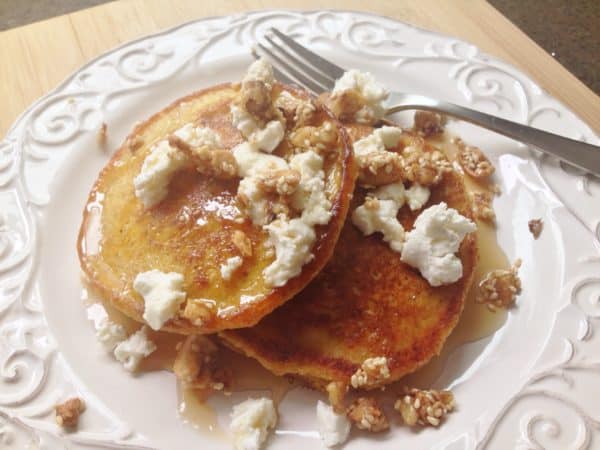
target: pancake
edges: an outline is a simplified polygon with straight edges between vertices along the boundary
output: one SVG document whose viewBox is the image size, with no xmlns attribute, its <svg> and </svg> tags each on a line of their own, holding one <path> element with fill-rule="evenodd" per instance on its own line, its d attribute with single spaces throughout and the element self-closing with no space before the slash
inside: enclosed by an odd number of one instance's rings
<svg viewBox="0 0 600 450">
<path fill-rule="evenodd" d="M 332 380 L 348 386 L 352 376 L 368 358 L 386 357 L 390 376 L 364 387 L 372 388 L 389 383 L 419 368 L 440 352 L 446 339 L 458 321 L 472 280 L 477 259 L 477 246 L 475 233 L 468 234 L 461 244 L 458 255 L 463 265 L 463 276 L 455 283 L 434 288 L 413 268 L 403 263 L 398 253 L 394 252 L 378 233 L 366 237 L 352 222 L 349 213 L 331 260 L 316 278 L 291 301 L 276 310 L 252 328 L 224 331 L 218 335 L 231 348 L 255 359 L 274 374 L 297 376 L 317 389 L 324 389 Z M 444 175 L 440 183 L 432 188 L 430 198 L 424 208 L 443 201 L 466 217 L 472 218 L 471 203 L 460 174 L 450 171 Z M 405 206 L 399 210 L 398 218 L 406 230 L 410 230 L 420 211 L 413 212 Z M 350 210 L 352 211 L 364 201 L 366 190 L 357 186 Z M 353 126 L 348 133 L 357 138 L 369 133 L 367 127 Z M 417 136 L 407 136 L 409 141 Z"/>
<path fill-rule="evenodd" d="M 274 259 L 273 251 L 265 247 L 268 233 L 247 218 L 239 220 L 239 202 L 236 195 L 240 178 L 223 179 L 199 173 L 193 166 L 186 166 L 176 172 L 169 184 L 166 199 L 147 209 L 135 195 L 134 181 L 153 145 L 166 138 L 187 123 L 210 128 L 220 135 L 223 148 L 230 150 L 244 139 L 232 123 L 230 108 L 232 101 L 240 96 L 240 84 L 223 84 L 193 94 L 179 100 L 136 127 L 102 171 L 91 191 L 84 213 L 78 241 L 79 257 L 84 274 L 103 299 L 134 320 L 143 322 L 144 300 L 132 287 L 137 274 L 155 269 L 164 272 L 176 272 L 183 275 L 183 288 L 187 298 L 175 315 L 162 326 L 162 330 L 185 334 L 203 334 L 231 328 L 251 326 L 272 310 L 292 297 L 308 284 L 330 258 L 344 222 L 354 185 L 355 173 L 353 158 L 347 134 L 337 120 L 323 107 L 316 103 L 316 111 L 311 120 L 311 125 L 318 126 L 328 120 L 338 135 L 334 152 L 324 161 L 325 193 L 331 204 L 331 218 L 327 224 L 315 226 L 316 240 L 312 248 L 313 259 L 302 266 L 301 273 L 277 288 L 264 282 L 263 271 Z M 244 258 L 243 264 L 230 280 L 224 280 L 219 269 L 227 259 L 239 254 L 233 238 L 237 230 L 243 232 L 253 249 L 252 255 Z M 204 308 L 201 320 L 190 320 L 181 314 L 189 301 L 198 301 Z M 288 128 L 283 142 L 274 150 L 274 154 L 288 159 L 293 151 Z M 310 100 L 305 92 L 276 84 L 272 87 L 275 98 L 283 89 L 297 99 Z"/>
</svg>

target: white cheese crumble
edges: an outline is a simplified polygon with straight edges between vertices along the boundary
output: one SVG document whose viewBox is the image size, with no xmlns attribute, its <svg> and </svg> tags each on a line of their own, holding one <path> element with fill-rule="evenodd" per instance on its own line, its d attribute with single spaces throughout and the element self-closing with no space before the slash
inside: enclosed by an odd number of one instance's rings
<svg viewBox="0 0 600 450">
<path fill-rule="evenodd" d="M 275 248 L 275 260 L 267 267 L 263 270 L 263 276 L 266 283 L 275 287 L 283 286 L 288 280 L 300 274 L 303 265 L 309 262 L 313 257 L 311 250 L 316 238 L 316 234 L 313 228 L 299 218 L 295 218 L 290 220 L 276 220 L 272 222 L 264 227 L 269 233 L 269 237 L 267 243 Z"/>
<path fill-rule="evenodd" d="M 174 316 L 182 302 L 185 300 L 186 294 L 182 289 L 184 280 L 183 275 L 175 272 L 165 273 L 158 270 L 153 270 L 137 274 L 133 284 L 134 290 L 140 294 L 144 300 L 144 311 L 143 318 L 153 330 L 159 330 L 165 322 Z"/>
<path fill-rule="evenodd" d="M 455 254 L 459 249 L 461 242 L 467 234 L 476 230 L 476 225 L 469 219 L 461 215 L 454 209 L 448 208 L 445 202 L 432 206 L 423 211 L 416 220 L 412 231 L 407 234 L 401 257 L 402 261 L 418 269 L 431 286 L 438 286 L 453 283 L 462 278 L 462 262 Z"/>
<path fill-rule="evenodd" d="M 221 275 L 224 280 L 230 280 L 233 274 L 243 263 L 243 259 L 239 256 L 233 256 L 235 257 L 228 258 L 225 263 L 220 266 L 220 271 Z"/>
<path fill-rule="evenodd" d="M 247 111 L 236 104 L 232 104 L 230 109 L 232 116 L 232 123 L 248 141 L 260 150 L 271 153 L 279 144 L 282 140 L 285 134 L 285 128 L 282 123 L 276 120 L 269 121 L 262 129 L 257 120 Z"/>
<path fill-rule="evenodd" d="M 301 176 L 299 186 L 292 198 L 292 205 L 298 210 L 302 210 L 302 220 L 309 225 L 320 225 L 327 224 L 331 217 L 331 203 L 327 198 L 325 194 L 325 185 L 322 156 L 311 150 L 295 155 L 290 162 L 290 167 L 298 171 Z"/>
<path fill-rule="evenodd" d="M 356 156 L 363 156 L 375 152 L 384 152 L 397 146 L 402 136 L 402 130 L 397 127 L 384 126 L 375 130 L 369 135 L 364 137 L 353 144 L 353 149 Z"/>
<path fill-rule="evenodd" d="M 406 189 L 405 193 L 406 201 L 410 209 L 414 211 L 421 209 L 428 201 L 430 196 L 430 192 L 429 188 L 415 183 L 410 188 Z"/>
<path fill-rule="evenodd" d="M 176 131 L 174 135 L 178 137 L 192 147 L 208 146 L 214 148 L 218 148 L 222 147 L 222 142 L 219 134 L 210 128 L 194 126 L 192 123 L 188 123 Z"/>
<path fill-rule="evenodd" d="M 330 447 L 344 443 L 347 439 L 350 431 L 351 425 L 345 414 L 337 414 L 331 406 L 319 400 L 316 409 L 318 424 L 318 430 L 321 438 L 325 446 Z"/>
<path fill-rule="evenodd" d="M 401 252 L 405 238 L 405 231 L 402 225 L 397 218 L 398 211 L 403 205 L 405 201 L 405 192 L 403 184 L 400 182 L 383 186 L 371 192 L 367 198 L 364 204 L 355 209 L 352 215 L 352 222 L 358 228 L 367 236 L 379 231 L 383 236 L 383 240 L 389 244 L 391 249 L 397 252 Z"/>
<path fill-rule="evenodd" d="M 187 155 L 175 148 L 171 147 L 167 140 L 161 140 L 154 146 L 144 160 L 141 170 L 134 180 L 135 194 L 142 202 L 145 208 L 149 208 L 159 203 L 167 196 L 169 184 L 174 173 L 184 166 L 188 160 Z M 192 123 L 188 123 L 173 133 L 192 147 L 207 146 L 213 148 L 218 148 L 222 146 L 220 135 L 210 128 L 194 126 Z"/>
<path fill-rule="evenodd" d="M 264 58 L 260 58 L 252 63 L 248 68 L 246 73 L 242 81 L 243 82 L 255 80 L 261 81 L 268 85 L 274 84 L 275 80 L 273 69 L 270 63 Z"/>
<path fill-rule="evenodd" d="M 151 150 L 143 162 L 141 170 L 134 180 L 135 194 L 142 202 L 145 208 L 149 208 L 161 202 L 166 196 L 168 192 L 168 186 L 174 173 L 182 167 L 187 161 L 187 157 L 178 150 L 170 146 L 167 141 L 160 141 Z"/>
<path fill-rule="evenodd" d="M 237 163 L 240 176 L 243 177 L 238 186 L 238 195 L 244 195 L 248 200 L 248 211 L 250 218 L 254 224 L 259 226 L 266 225 L 270 218 L 268 214 L 268 202 L 258 184 L 258 176 L 263 173 L 267 173 L 271 171 L 280 170 L 289 168 L 288 164 L 283 158 L 258 151 L 255 147 L 246 142 L 233 148 L 232 153 Z"/>
<path fill-rule="evenodd" d="M 371 123 L 382 118 L 385 114 L 385 109 L 382 103 L 388 98 L 389 94 L 385 88 L 379 84 L 371 74 L 367 72 L 362 72 L 354 69 L 345 72 L 336 82 L 332 93 L 334 94 L 349 90 L 355 90 L 360 93 L 366 103 L 356 114 L 355 118 L 358 123 Z"/>
<path fill-rule="evenodd" d="M 290 162 L 290 167 L 298 171 L 301 175 L 299 187 L 292 197 L 292 203 L 295 208 L 302 211 L 301 217 L 288 220 L 278 219 L 264 227 L 269 233 L 268 245 L 272 245 L 275 249 L 275 260 L 262 272 L 266 283 L 274 287 L 282 286 L 290 279 L 300 274 L 303 266 L 313 258 L 311 251 L 317 236 L 313 226 L 327 224 L 331 217 L 331 202 L 326 198 L 323 165 L 323 158 L 313 151 L 309 151 L 295 155 Z"/>
<path fill-rule="evenodd" d="M 96 325 L 96 336 L 98 340 L 108 352 L 112 352 L 119 343 L 127 339 L 126 329 L 121 325 L 114 322 L 107 317 L 103 317 Z"/>
<path fill-rule="evenodd" d="M 259 151 L 247 142 L 245 142 L 238 145 L 231 150 L 238 166 L 239 175 L 242 177 L 249 177 L 257 175 L 263 172 L 287 169 L 289 168 L 288 164 L 285 159 L 277 156 L 263 153 Z"/>
<path fill-rule="evenodd" d="M 272 399 L 261 398 L 259 399 L 249 399 L 233 407 L 231 418 L 230 429 L 234 437 L 235 450 L 259 450 L 268 436 L 268 430 L 275 427 L 277 420 L 277 414 Z"/>
<path fill-rule="evenodd" d="M 156 345 L 147 338 L 147 327 L 144 326 L 128 338 L 117 345 L 114 351 L 114 355 L 117 360 L 122 363 L 125 369 L 133 373 L 137 368 L 142 359 L 148 356 L 156 350 Z"/>
</svg>

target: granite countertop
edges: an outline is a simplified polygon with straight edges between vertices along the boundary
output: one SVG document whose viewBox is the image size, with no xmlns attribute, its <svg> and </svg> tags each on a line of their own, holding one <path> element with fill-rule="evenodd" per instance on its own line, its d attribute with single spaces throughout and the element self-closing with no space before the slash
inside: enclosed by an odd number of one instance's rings
<svg viewBox="0 0 600 450">
<path fill-rule="evenodd" d="M 527 35 L 550 54 L 596 93 L 600 95 L 600 0 L 488 0 L 492 5 L 524 31 Z M 0 31 L 107 2 L 107 0 L 38 0 L 34 2 L 19 0 L 0 0 Z"/>
</svg>

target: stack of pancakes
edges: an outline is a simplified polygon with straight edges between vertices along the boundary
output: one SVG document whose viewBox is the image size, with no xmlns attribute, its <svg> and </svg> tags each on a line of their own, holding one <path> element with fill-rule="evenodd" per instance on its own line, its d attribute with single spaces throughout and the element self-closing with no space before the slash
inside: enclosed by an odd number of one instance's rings
<svg viewBox="0 0 600 450">
<path fill-rule="evenodd" d="M 453 284 L 433 288 L 414 268 L 404 264 L 378 233 L 366 236 L 352 224 L 349 213 L 364 202 L 366 190 L 355 184 L 356 172 L 351 142 L 370 132 L 372 128 L 338 122 L 321 102 L 313 99 L 317 109 L 316 127 L 327 120 L 334 124 L 340 137 L 337 152 L 325 165 L 325 189 L 332 204 L 332 217 L 328 224 L 317 226 L 317 239 L 312 249 L 313 259 L 303 266 L 300 274 L 278 288 L 266 285 L 261 272 L 273 261 L 273 255 L 265 250 L 266 235 L 262 229 L 247 221 L 236 221 L 230 213 L 236 209 L 237 179 L 222 180 L 199 173 L 192 167 L 182 168 L 171 182 L 167 197 L 154 207 L 144 208 L 134 193 L 133 182 L 153 144 L 188 123 L 211 128 L 220 134 L 224 148 L 231 149 L 244 139 L 231 123 L 230 106 L 239 94 L 239 85 L 225 84 L 198 92 L 180 100 L 138 125 L 102 171 L 90 194 L 90 202 L 97 202 L 99 192 L 103 195 L 100 246 L 92 253 L 86 243 L 90 227 L 98 225 L 98 219 L 85 207 L 78 248 L 82 267 L 89 280 L 107 302 L 134 320 L 143 323 L 144 300 L 132 287 L 136 274 L 151 269 L 182 273 L 187 299 L 202 299 L 212 302 L 216 312 L 202 321 L 193 322 L 177 317 L 168 321 L 161 330 L 185 335 L 212 334 L 229 347 L 258 361 L 274 374 L 294 376 L 321 390 L 333 381 L 349 385 L 352 376 L 366 359 L 386 356 L 390 374 L 382 383 L 389 383 L 417 369 L 439 353 L 446 339 L 458 321 L 473 277 L 477 256 L 475 234 L 468 235 L 462 243 L 458 254 L 463 266 L 463 277 Z M 471 217 L 471 204 L 460 174 L 450 170 L 432 190 L 426 207 L 443 202 L 464 216 Z M 237 229 L 250 238 L 254 252 L 226 284 L 219 275 L 219 262 L 231 256 L 235 250 L 232 236 Z M 411 229 L 418 214 L 403 206 L 397 215 L 405 230 Z M 278 83 L 274 89 L 287 91 L 298 98 L 309 99 L 308 94 Z M 294 151 L 285 140 L 274 152 L 283 158 Z"/>
</svg>

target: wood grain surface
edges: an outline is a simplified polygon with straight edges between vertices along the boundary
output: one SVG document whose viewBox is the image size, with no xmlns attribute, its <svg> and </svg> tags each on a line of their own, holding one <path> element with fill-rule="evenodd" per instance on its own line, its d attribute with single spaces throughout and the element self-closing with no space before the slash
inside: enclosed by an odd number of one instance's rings
<svg viewBox="0 0 600 450">
<path fill-rule="evenodd" d="M 527 73 L 545 89 L 572 109 L 597 132 L 600 132 L 600 98 L 589 89 L 490 5 L 482 0 L 380 0 L 368 3 L 362 0 L 121 0 L 0 33 L 0 98 L 4 99 L 0 113 L 0 136 L 4 135 L 16 118 L 35 100 L 52 89 L 67 76 L 92 58 L 126 41 L 191 20 L 208 16 L 268 8 L 312 9 L 341 9 L 364 10 L 367 4 L 370 12 L 380 14 L 469 41 L 484 51 L 511 63 Z"/>
</svg>

